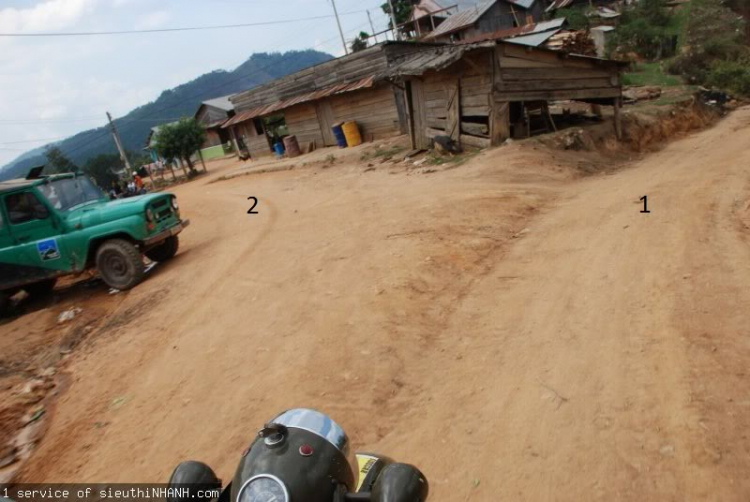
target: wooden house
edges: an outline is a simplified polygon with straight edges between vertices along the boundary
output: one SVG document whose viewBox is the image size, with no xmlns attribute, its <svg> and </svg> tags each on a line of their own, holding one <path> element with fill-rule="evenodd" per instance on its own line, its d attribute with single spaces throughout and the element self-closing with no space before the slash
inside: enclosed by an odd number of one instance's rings
<svg viewBox="0 0 750 502">
<path fill-rule="evenodd" d="M 230 97 L 237 114 L 223 124 L 222 128 L 229 130 L 240 148 L 253 157 L 271 154 L 273 140 L 268 125 L 269 118 L 283 121 L 289 134 L 296 136 L 301 148 L 313 143 L 317 147 L 336 145 L 332 129 L 335 124 L 352 120 L 358 123 L 361 135 L 367 140 L 383 138 L 407 133 L 408 121 L 405 111 L 403 89 L 386 78 L 389 66 L 394 59 L 434 45 L 409 42 L 386 42 L 340 58 L 319 64 Z"/>
<path fill-rule="evenodd" d="M 498 145 L 509 137 L 527 137 L 531 132 L 531 124 L 536 118 L 548 123 L 552 120 L 547 107 L 549 100 L 573 100 L 614 106 L 619 135 L 619 111 L 622 90 L 620 72 L 627 63 L 590 57 L 569 55 L 555 51 L 499 41 L 491 41 L 471 44 L 441 46 L 404 59 L 392 67 L 391 76 L 402 80 L 406 92 L 407 110 L 410 117 L 410 133 L 413 147 L 420 149 L 429 148 L 434 137 L 440 135 L 449 136 L 460 144 L 479 147 Z"/>
<path fill-rule="evenodd" d="M 234 110 L 234 106 L 230 100 L 231 96 L 225 96 L 202 102 L 195 114 L 194 119 L 205 128 L 207 134 L 207 138 L 203 146 L 204 149 L 228 143 L 231 139 L 227 131 L 221 128 L 222 124 L 235 114 Z"/>
<path fill-rule="evenodd" d="M 520 27 L 542 21 L 544 16 L 544 9 L 543 0 L 483 0 L 465 8 L 450 16 L 437 26 L 434 30 L 420 38 L 424 41 L 445 42 L 458 42 L 473 39 L 484 34 Z"/>
<path fill-rule="evenodd" d="M 338 122 L 357 121 L 365 141 L 408 133 L 415 149 L 429 148 L 435 135 L 446 135 L 467 146 L 485 147 L 499 144 L 507 138 L 528 136 L 539 120 L 555 128 L 547 107 L 550 100 L 578 100 L 595 104 L 614 105 L 618 114 L 621 95 L 620 72 L 625 63 L 591 57 L 578 56 L 505 41 L 489 40 L 475 43 L 447 44 L 412 42 L 386 42 L 366 50 L 312 67 L 231 97 L 237 114 L 223 124 L 253 157 L 272 153 L 267 127 L 269 118 L 284 120 L 289 134 L 295 135 L 303 149 L 313 142 L 317 147 L 337 144 L 330 128 Z"/>
</svg>

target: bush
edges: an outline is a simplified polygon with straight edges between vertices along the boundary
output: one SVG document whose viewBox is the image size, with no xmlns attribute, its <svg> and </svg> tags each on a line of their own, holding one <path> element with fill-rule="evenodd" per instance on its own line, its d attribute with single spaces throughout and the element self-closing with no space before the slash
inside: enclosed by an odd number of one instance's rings
<svg viewBox="0 0 750 502">
<path fill-rule="evenodd" d="M 750 48 L 744 44 L 743 33 L 745 22 L 719 0 L 693 0 L 691 7 L 691 15 L 687 28 L 686 45 L 681 53 L 669 66 L 669 72 L 683 75 L 692 83 L 718 87 L 737 94 L 750 95 L 750 90 L 747 85 L 748 77 L 747 65 L 750 61 Z"/>
<path fill-rule="evenodd" d="M 573 7 L 558 9 L 555 14 L 556 18 L 564 17 L 567 21 L 569 29 L 574 30 L 590 29 L 590 21 L 586 14 L 587 8 L 578 6 L 579 7 Z"/>
<path fill-rule="evenodd" d="M 633 7 L 623 12 L 620 25 L 614 32 L 609 42 L 609 53 L 634 53 L 649 60 L 659 59 L 673 55 L 676 49 L 677 36 L 674 32 L 673 17 L 666 9 L 664 0 L 642 0 Z"/>
<path fill-rule="evenodd" d="M 710 86 L 726 90 L 739 95 L 750 96 L 750 61 L 746 62 L 734 61 L 715 61 L 709 70 L 705 83 Z"/>
</svg>

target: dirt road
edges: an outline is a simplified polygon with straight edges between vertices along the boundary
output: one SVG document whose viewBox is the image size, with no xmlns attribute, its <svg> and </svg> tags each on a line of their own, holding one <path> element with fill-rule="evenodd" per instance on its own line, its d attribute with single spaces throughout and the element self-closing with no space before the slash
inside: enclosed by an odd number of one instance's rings
<svg viewBox="0 0 750 502">
<path fill-rule="evenodd" d="M 411 176 L 381 167 L 365 173 L 361 166 L 310 167 L 210 183 L 199 181 L 176 190 L 193 225 L 184 235 L 182 253 L 123 299 L 67 366 L 71 384 L 57 404 L 50 430 L 23 473 L 24 481 L 162 481 L 180 459 L 197 458 L 209 462 L 227 480 L 258 426 L 279 410 L 302 405 L 326 410 L 349 431 L 355 447 L 382 451 L 420 466 L 431 481 L 434 501 L 559 500 L 747 500 L 750 493 L 750 397 L 746 380 L 750 359 L 750 331 L 745 314 L 750 303 L 749 199 L 750 109 L 741 109 L 712 129 L 687 137 L 619 172 L 579 180 L 549 153 L 513 146 L 485 153 L 457 169 Z M 259 197 L 258 216 L 247 215 L 247 196 Z M 648 195 L 651 214 L 640 214 L 642 195 Z"/>
</svg>

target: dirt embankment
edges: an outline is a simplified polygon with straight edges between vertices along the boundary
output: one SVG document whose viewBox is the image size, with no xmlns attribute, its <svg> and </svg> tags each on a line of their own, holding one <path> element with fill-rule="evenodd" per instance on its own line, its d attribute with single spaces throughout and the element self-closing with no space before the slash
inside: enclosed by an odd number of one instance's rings
<svg viewBox="0 0 750 502">
<path fill-rule="evenodd" d="M 673 141 L 687 134 L 713 125 L 721 118 L 724 112 L 717 107 L 704 104 L 700 99 L 695 97 L 667 106 L 660 106 L 647 103 L 639 107 L 625 107 L 622 116 L 623 137 L 620 141 L 616 137 L 611 119 L 598 124 L 566 129 L 556 134 L 541 136 L 535 139 L 548 147 L 576 152 L 591 162 L 581 164 L 581 170 L 585 173 L 597 172 L 599 163 L 606 170 L 611 171 L 621 167 L 622 163 L 631 161 L 646 153 L 657 151 Z"/>
</svg>

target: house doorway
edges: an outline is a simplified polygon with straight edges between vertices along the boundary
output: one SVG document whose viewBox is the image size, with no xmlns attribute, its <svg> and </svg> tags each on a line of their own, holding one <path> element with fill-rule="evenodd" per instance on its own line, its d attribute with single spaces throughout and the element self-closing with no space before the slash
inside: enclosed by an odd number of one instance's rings
<svg viewBox="0 0 750 502">
<path fill-rule="evenodd" d="M 316 113 L 325 146 L 333 146 L 337 144 L 332 128 L 334 124 L 334 116 L 330 101 L 331 100 L 325 99 L 326 100 L 321 100 L 316 103 Z"/>
</svg>

